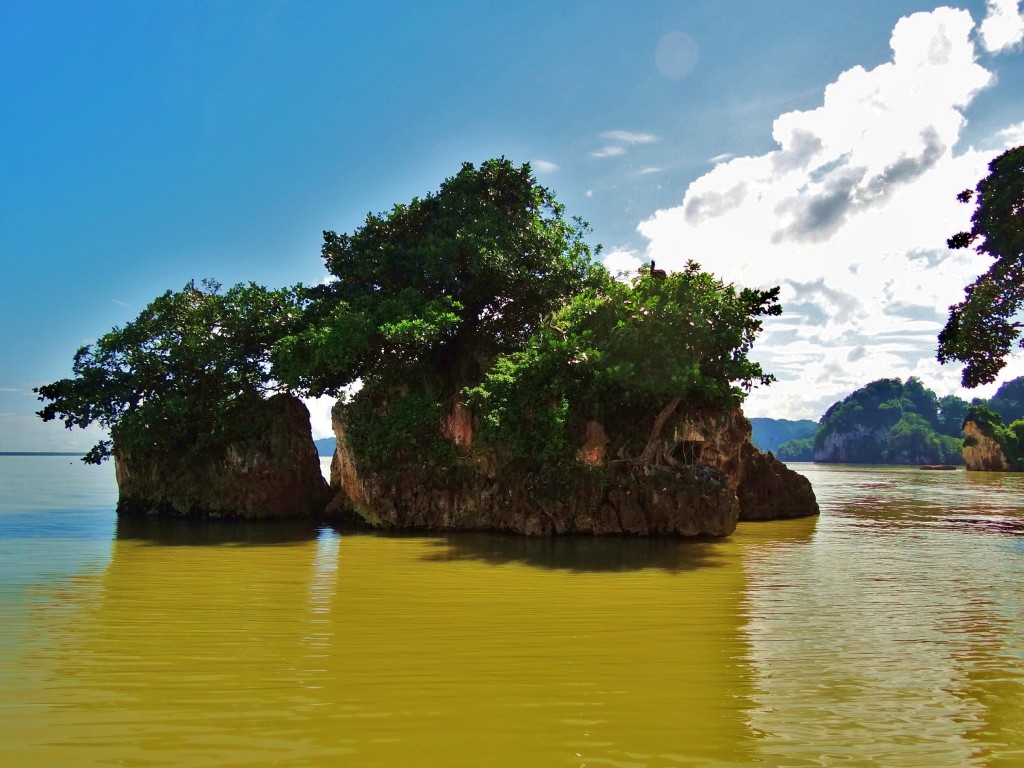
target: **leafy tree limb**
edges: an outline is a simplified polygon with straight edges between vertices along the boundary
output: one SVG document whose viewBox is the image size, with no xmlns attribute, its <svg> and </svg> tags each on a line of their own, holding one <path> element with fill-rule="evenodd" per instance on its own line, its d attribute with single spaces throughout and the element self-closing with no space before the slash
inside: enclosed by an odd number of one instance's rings
<svg viewBox="0 0 1024 768">
<path fill-rule="evenodd" d="M 976 251 L 993 258 L 990 268 L 965 288 L 965 300 L 950 307 L 948 322 L 939 335 L 937 359 L 942 363 L 956 360 L 966 364 L 961 377 L 965 387 L 973 387 L 994 381 L 1001 370 L 1016 341 L 1024 348 L 1020 311 L 1024 305 L 1024 146 L 1007 151 L 990 162 L 988 175 L 979 182 L 975 190 L 965 190 L 958 195 L 959 201 L 969 203 L 973 198 L 977 204 L 970 231 L 955 234 L 946 242 L 951 249 L 966 248 L 976 244 Z"/>
</svg>

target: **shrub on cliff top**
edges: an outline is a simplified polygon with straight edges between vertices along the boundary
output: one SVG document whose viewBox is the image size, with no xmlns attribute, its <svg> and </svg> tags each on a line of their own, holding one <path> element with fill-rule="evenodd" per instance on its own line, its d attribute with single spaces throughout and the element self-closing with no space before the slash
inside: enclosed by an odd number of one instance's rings
<svg viewBox="0 0 1024 768">
<path fill-rule="evenodd" d="M 1024 420 L 1017 420 L 1006 426 L 1000 415 L 983 404 L 976 403 L 970 407 L 964 420 L 964 426 L 969 422 L 975 423 L 981 433 L 992 439 L 997 443 L 1012 467 L 1024 467 Z M 967 442 L 967 438 L 964 445 L 972 444 Z"/>
</svg>

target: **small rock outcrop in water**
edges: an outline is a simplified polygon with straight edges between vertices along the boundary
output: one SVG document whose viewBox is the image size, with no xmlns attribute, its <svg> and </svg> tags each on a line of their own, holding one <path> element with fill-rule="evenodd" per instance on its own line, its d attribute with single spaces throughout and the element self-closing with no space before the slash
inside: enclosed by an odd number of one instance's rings
<svg viewBox="0 0 1024 768">
<path fill-rule="evenodd" d="M 312 440 L 308 409 L 294 396 L 281 394 L 262 402 L 260 412 L 252 415 L 258 426 L 253 438 L 231 444 L 220 457 L 206 461 L 190 461 L 180 456 L 164 456 L 143 459 L 115 450 L 115 464 L 119 493 L 118 512 L 124 514 L 164 514 L 183 516 L 266 518 L 311 516 L 321 513 L 329 497 L 329 490 L 321 474 L 318 455 Z"/>
<path fill-rule="evenodd" d="M 963 455 L 967 470 L 980 471 L 1013 471 L 1014 467 L 1001 446 L 992 434 L 974 419 L 968 418 L 963 425 L 964 442 Z"/>
<path fill-rule="evenodd" d="M 440 475 L 412 467 L 395 467 L 387 475 L 362 473 L 356 447 L 347 438 L 343 405 L 333 412 L 337 447 L 332 464 L 331 485 L 336 494 L 328 511 L 348 515 L 378 528 L 501 530 L 532 535 L 569 533 L 655 535 L 729 535 L 739 520 L 761 520 L 816 515 L 819 510 L 809 481 L 750 444 L 750 424 L 737 409 L 730 414 L 687 414 L 681 410 L 663 425 L 664 438 L 648 444 L 644 461 L 629 458 L 625 441 L 606 434 L 603 425 L 593 421 L 581 425 L 576 467 L 549 477 L 498 466 L 494 455 L 472 445 L 472 415 L 462 410 L 443 421 L 443 434 L 463 449 L 466 462 L 455 483 Z"/>
<path fill-rule="evenodd" d="M 739 520 L 748 521 L 797 518 L 817 514 L 818 506 L 809 480 L 776 459 L 772 454 L 759 451 L 747 441 L 741 447 L 740 479 L 737 490 L 741 511 Z"/>
</svg>

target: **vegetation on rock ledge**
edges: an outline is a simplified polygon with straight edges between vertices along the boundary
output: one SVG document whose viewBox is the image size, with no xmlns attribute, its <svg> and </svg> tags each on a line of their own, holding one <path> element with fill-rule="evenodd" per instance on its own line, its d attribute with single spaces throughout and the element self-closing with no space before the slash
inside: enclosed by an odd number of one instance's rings
<svg viewBox="0 0 1024 768">
<path fill-rule="evenodd" d="M 975 423 L 982 434 L 992 439 L 997 443 L 1010 467 L 1016 471 L 1020 471 L 1024 466 L 1024 419 L 1017 419 L 1006 425 L 1000 415 L 985 405 L 980 403 L 971 406 L 964 421 L 971 421 Z M 975 438 L 969 436 L 964 438 L 964 445 L 968 447 Z"/>
<path fill-rule="evenodd" d="M 579 425 L 586 420 L 598 421 L 611 433 L 632 435 L 634 444 L 626 446 L 629 457 L 648 462 L 657 459 L 651 440 L 657 437 L 658 427 L 682 402 L 691 410 L 728 411 L 739 406 L 749 388 L 775 380 L 747 355 L 761 326 L 760 316 L 780 314 L 777 288 L 769 290 L 739 289 L 721 282 L 689 261 L 683 271 L 662 277 L 644 271 L 627 285 L 602 274 L 600 283 L 577 294 L 531 337 L 525 349 L 499 358 L 478 386 L 467 390 L 469 401 L 483 417 L 483 436 L 512 459 L 534 466 L 570 460 L 579 444 Z"/>
</svg>

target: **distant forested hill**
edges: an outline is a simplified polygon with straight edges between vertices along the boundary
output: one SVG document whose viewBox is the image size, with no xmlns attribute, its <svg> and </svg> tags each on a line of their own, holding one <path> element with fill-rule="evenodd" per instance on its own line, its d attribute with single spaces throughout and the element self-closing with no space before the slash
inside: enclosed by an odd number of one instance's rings
<svg viewBox="0 0 1024 768">
<path fill-rule="evenodd" d="M 953 396 L 939 398 L 915 376 L 903 381 L 896 379 L 881 379 L 870 383 L 829 408 L 823 417 L 813 443 L 813 459 L 818 462 L 908 464 L 949 464 L 962 463 L 961 426 L 969 404 L 963 399 Z"/>
<path fill-rule="evenodd" d="M 870 383 L 830 407 L 810 435 L 801 435 L 778 445 L 773 452 L 782 461 L 807 461 L 894 464 L 962 464 L 962 425 L 970 407 L 985 406 L 1007 426 L 1024 417 L 1024 377 L 1004 383 L 990 400 L 976 398 L 970 403 L 956 396 L 939 397 L 914 376 L 904 381 L 897 379 L 881 379 Z M 755 426 L 753 442 L 764 450 L 768 450 L 757 441 L 759 427 Z M 752 423 L 774 421 L 751 419 Z"/>
<path fill-rule="evenodd" d="M 781 445 L 792 440 L 813 438 L 818 426 L 817 422 L 810 420 L 795 420 L 764 418 L 749 418 L 752 428 L 752 442 L 759 450 L 776 452 Z"/>
<path fill-rule="evenodd" d="M 336 438 L 332 437 L 319 439 L 314 441 L 319 455 L 322 456 L 332 456 L 335 450 Z"/>
<path fill-rule="evenodd" d="M 986 401 L 976 399 L 972 404 L 983 405 L 1001 417 L 1003 424 L 1008 425 L 1017 420 L 1024 418 L 1024 376 L 1002 384 L 995 394 L 990 400 Z"/>
</svg>

